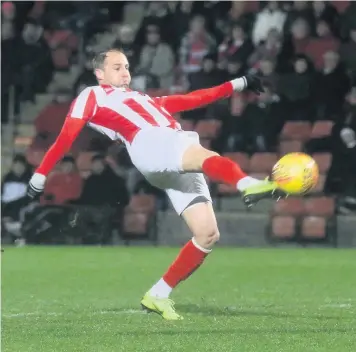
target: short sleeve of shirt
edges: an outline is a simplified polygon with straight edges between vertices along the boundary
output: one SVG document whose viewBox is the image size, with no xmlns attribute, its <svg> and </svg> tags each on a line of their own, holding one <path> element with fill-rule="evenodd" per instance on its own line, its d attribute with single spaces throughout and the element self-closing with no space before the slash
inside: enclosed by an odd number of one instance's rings
<svg viewBox="0 0 356 352">
<path fill-rule="evenodd" d="M 88 121 L 94 116 L 97 110 L 97 105 L 96 96 L 94 91 L 92 87 L 87 87 L 89 88 L 84 89 L 72 103 L 68 113 L 67 117 L 83 119 L 83 120 Z"/>
</svg>

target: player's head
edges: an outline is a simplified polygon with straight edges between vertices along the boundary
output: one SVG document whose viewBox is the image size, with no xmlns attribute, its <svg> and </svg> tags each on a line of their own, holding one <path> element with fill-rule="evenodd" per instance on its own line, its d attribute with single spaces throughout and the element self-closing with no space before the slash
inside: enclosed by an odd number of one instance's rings
<svg viewBox="0 0 356 352">
<path fill-rule="evenodd" d="M 101 84 L 106 84 L 111 85 L 117 87 L 128 87 L 130 83 L 131 79 L 129 68 L 129 64 L 126 55 L 119 49 L 109 49 L 109 50 L 98 53 L 93 60 L 93 67 L 94 73 L 100 85 Z"/>
</svg>

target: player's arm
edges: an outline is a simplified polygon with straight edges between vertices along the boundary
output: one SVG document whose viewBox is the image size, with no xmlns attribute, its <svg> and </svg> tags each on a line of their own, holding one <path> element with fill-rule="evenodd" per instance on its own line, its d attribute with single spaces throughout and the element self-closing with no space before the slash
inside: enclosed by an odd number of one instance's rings
<svg viewBox="0 0 356 352">
<path fill-rule="evenodd" d="M 96 104 L 95 94 L 91 88 L 85 88 L 73 102 L 67 115 L 61 130 L 56 140 L 46 153 L 42 161 L 36 170 L 29 183 L 28 192 L 28 196 L 34 198 L 42 193 L 45 185 L 46 180 L 48 175 L 56 165 L 70 149 L 73 143 L 86 123 L 94 116 L 97 107 Z"/>
<path fill-rule="evenodd" d="M 246 75 L 248 76 L 241 77 L 211 88 L 203 89 L 194 91 L 187 94 L 179 95 L 173 95 L 159 98 L 155 98 L 155 101 L 166 109 L 170 113 L 175 113 L 195 109 L 212 103 L 218 100 L 226 98 L 232 95 L 234 91 L 240 92 L 246 89 L 251 90 L 257 94 L 259 94 L 264 91 L 262 85 L 261 81 L 256 75 Z"/>
</svg>

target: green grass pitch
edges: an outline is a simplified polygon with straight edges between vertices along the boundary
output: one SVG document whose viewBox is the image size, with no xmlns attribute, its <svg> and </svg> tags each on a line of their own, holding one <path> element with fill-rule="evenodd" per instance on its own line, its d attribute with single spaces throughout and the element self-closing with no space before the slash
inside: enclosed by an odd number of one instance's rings
<svg viewBox="0 0 356 352">
<path fill-rule="evenodd" d="M 178 252 L 178 248 L 68 247 L 25 247 L 21 248 L 6 248 L 2 256 L 2 352 L 117 352 L 220 351 L 285 352 L 326 351 L 339 352 L 356 351 L 356 250 L 308 249 L 248 249 L 216 248 L 201 268 L 173 293 L 177 309 L 186 319 L 178 322 L 167 322 L 157 315 L 143 313 L 140 309 L 140 298 L 161 275 Z"/>
</svg>

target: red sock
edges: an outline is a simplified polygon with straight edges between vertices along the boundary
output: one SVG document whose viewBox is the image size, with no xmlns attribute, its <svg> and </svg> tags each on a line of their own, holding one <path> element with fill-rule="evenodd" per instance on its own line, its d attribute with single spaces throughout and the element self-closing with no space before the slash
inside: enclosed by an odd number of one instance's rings
<svg viewBox="0 0 356 352">
<path fill-rule="evenodd" d="M 186 279 L 196 270 L 197 270 L 202 263 L 209 252 L 205 252 L 195 246 L 191 239 L 181 250 L 179 254 L 166 273 L 164 274 L 163 279 L 172 289 L 182 281 Z"/>
<path fill-rule="evenodd" d="M 207 158 L 204 162 L 202 166 L 202 171 L 213 181 L 221 183 L 225 183 L 236 187 L 237 182 L 243 178 L 247 176 L 241 169 L 238 164 L 229 159 L 225 157 L 219 156 L 214 156 Z"/>
</svg>

